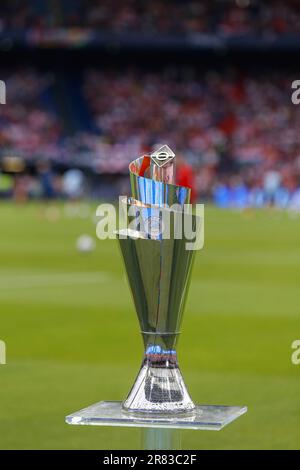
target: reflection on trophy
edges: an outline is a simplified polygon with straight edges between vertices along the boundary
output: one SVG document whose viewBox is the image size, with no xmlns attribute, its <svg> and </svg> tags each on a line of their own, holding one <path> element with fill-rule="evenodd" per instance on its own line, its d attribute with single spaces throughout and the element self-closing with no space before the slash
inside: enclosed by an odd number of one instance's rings
<svg viewBox="0 0 300 470">
<path fill-rule="evenodd" d="M 145 348 L 143 363 L 135 382 L 127 398 L 123 403 L 123 410 L 137 412 L 157 412 L 161 413 L 190 412 L 195 408 L 183 380 L 178 364 L 176 346 L 179 335 L 188 287 L 195 251 L 186 249 L 187 238 L 181 230 L 180 237 L 176 236 L 176 225 L 182 226 L 187 216 L 195 230 L 196 224 L 196 216 L 185 213 L 185 205 L 190 201 L 190 188 L 175 186 L 175 155 L 166 144 L 149 156 L 144 156 L 133 161 L 130 166 L 132 196 L 124 202 L 131 227 L 119 231 L 118 236 L 122 254 L 140 326 Z M 169 227 L 168 236 L 164 236 L 163 229 L 164 214 L 168 215 Z M 133 225 L 129 215 L 138 214 L 137 222 Z"/>
</svg>

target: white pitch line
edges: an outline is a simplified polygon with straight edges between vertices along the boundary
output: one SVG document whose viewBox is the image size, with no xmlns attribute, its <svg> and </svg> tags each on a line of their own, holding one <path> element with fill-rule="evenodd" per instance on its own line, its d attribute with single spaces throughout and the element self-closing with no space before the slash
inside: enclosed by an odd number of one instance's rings
<svg viewBox="0 0 300 470">
<path fill-rule="evenodd" d="M 25 275 L 25 272 L 22 276 L 18 275 L 14 276 L 10 274 L 10 278 L 0 279 L 0 291 L 39 287 L 48 286 L 65 286 L 79 284 L 94 284 L 106 282 L 111 279 L 111 275 L 106 272 L 84 273 L 81 272 L 77 273 L 63 273 L 43 274 Z"/>
</svg>

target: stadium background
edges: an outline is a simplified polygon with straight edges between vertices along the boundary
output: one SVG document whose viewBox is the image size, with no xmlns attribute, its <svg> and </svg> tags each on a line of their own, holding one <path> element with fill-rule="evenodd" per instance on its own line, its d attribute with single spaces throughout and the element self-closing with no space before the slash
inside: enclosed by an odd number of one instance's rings
<svg viewBox="0 0 300 470">
<path fill-rule="evenodd" d="M 183 432 L 183 448 L 300 448 L 300 368 L 291 364 L 291 343 L 300 336 L 299 268 L 300 188 L 300 107 L 291 103 L 291 82 L 300 78 L 298 60 L 300 48 L 300 9 L 296 1 L 134 1 L 4 1 L 0 5 L 0 79 L 6 82 L 6 104 L 0 106 L 0 338 L 7 343 L 7 366 L 0 366 L 0 448 L 136 448 L 139 442 L 139 430 L 72 428 L 64 424 L 64 415 L 101 399 L 122 399 L 128 391 L 141 360 L 142 348 L 130 295 L 124 279 L 119 251 L 114 241 L 97 242 L 95 251 L 85 256 L 76 249 L 76 241 L 83 232 L 95 237 L 95 209 L 99 201 L 115 199 L 128 191 L 128 161 L 159 143 L 168 143 L 180 156 L 179 177 L 193 187 L 194 200 L 206 202 L 206 248 L 198 254 L 180 344 L 182 370 L 194 400 L 205 403 L 248 404 L 248 415 L 221 433 Z"/>
</svg>

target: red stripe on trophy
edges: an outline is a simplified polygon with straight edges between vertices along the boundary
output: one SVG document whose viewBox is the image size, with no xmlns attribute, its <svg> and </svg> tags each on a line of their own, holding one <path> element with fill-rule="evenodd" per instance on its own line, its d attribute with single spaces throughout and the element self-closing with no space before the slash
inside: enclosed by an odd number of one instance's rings
<svg viewBox="0 0 300 470">
<path fill-rule="evenodd" d="M 143 177 L 146 171 L 149 167 L 150 166 L 151 158 L 148 156 L 144 156 L 143 159 L 139 173 L 140 174 L 138 175 Z"/>
</svg>

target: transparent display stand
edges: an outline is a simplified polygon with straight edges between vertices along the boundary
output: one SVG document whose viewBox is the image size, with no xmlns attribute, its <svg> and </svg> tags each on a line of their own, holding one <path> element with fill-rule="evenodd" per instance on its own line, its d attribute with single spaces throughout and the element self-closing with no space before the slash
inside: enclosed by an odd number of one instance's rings
<svg viewBox="0 0 300 470">
<path fill-rule="evenodd" d="M 122 402 L 116 401 L 102 401 L 97 403 L 72 414 L 66 417 L 66 423 L 74 425 L 115 426 L 136 427 L 144 428 L 142 432 L 142 448 L 150 450 L 166 449 L 170 450 L 175 449 L 179 450 L 181 448 L 180 437 L 180 430 L 184 429 L 197 430 L 213 430 L 218 431 L 247 412 L 247 407 L 229 406 L 199 405 L 190 413 L 176 413 L 170 414 L 148 413 L 137 413 L 124 411 L 122 407 Z"/>
</svg>

